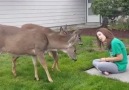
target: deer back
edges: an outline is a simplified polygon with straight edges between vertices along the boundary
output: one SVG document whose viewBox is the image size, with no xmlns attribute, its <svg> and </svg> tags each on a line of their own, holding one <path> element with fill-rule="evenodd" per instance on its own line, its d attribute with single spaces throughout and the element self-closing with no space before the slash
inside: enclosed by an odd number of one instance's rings
<svg viewBox="0 0 129 90">
<path fill-rule="evenodd" d="M 45 51 L 47 47 L 48 41 L 46 37 L 47 36 L 43 34 L 45 33 L 40 32 L 40 30 L 36 31 L 38 30 L 32 29 L 34 30 L 25 30 L 23 31 L 21 30 L 15 34 L 6 36 L 6 37 L 4 41 L 4 45 L 0 48 L 2 52 L 6 52 L 18 55 L 23 55 L 27 54 L 32 55 L 36 55 L 36 50 L 41 51 L 45 52 L 43 51 Z"/>
<path fill-rule="evenodd" d="M 1 49 L 5 44 L 5 39 L 9 36 L 16 34 L 20 29 L 20 28 L 13 26 L 4 25 L 0 24 L 0 51 Z"/>
</svg>

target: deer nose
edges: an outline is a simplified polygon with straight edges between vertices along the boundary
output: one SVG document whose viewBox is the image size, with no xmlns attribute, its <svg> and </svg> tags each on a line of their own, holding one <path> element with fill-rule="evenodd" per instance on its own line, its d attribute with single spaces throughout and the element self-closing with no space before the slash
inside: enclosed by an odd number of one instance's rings
<svg viewBox="0 0 129 90">
<path fill-rule="evenodd" d="M 77 59 L 72 59 L 75 61 L 77 61 Z"/>
<path fill-rule="evenodd" d="M 82 44 L 84 43 L 79 43 L 80 46 L 84 45 Z"/>
</svg>

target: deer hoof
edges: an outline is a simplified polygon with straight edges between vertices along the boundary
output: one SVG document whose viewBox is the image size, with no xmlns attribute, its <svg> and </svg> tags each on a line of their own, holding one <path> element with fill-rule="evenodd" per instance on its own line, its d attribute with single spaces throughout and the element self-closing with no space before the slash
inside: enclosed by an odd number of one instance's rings
<svg viewBox="0 0 129 90">
<path fill-rule="evenodd" d="M 13 76 L 16 77 L 18 75 L 15 73 L 13 73 Z"/>
<path fill-rule="evenodd" d="M 60 68 L 59 70 L 58 68 L 57 71 L 61 72 Z"/>
<path fill-rule="evenodd" d="M 49 80 L 50 83 L 53 83 L 53 80 Z"/>
<path fill-rule="evenodd" d="M 54 71 L 54 68 L 52 68 L 52 71 Z"/>
<path fill-rule="evenodd" d="M 36 78 L 33 79 L 39 81 L 39 78 L 34 77 Z"/>
</svg>

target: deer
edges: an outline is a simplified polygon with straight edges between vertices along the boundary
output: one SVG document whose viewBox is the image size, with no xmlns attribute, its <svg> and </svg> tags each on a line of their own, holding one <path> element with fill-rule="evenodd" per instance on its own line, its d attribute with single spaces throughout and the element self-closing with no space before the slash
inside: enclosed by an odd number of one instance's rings
<svg viewBox="0 0 129 90">
<path fill-rule="evenodd" d="M 46 35 L 55 34 L 63 35 L 64 36 L 68 36 L 68 37 L 72 35 L 72 32 L 68 32 L 67 27 L 67 25 L 64 26 L 64 30 L 62 26 L 60 27 L 60 31 L 58 32 L 56 32 L 52 30 L 48 29 L 49 30 L 44 29 L 44 27 L 39 25 L 33 24 L 25 24 L 20 27 L 24 30 L 25 29 L 34 29 L 34 28 L 42 30 Z M 53 50 L 55 51 L 49 51 L 49 55 L 53 57 L 54 58 L 54 62 L 52 66 L 52 71 L 56 68 L 57 71 L 62 71 L 59 69 L 58 60 L 59 57 L 58 56 L 57 50 Z M 81 39 L 80 32 L 81 34 L 80 30 L 76 31 L 78 32 L 78 42 L 76 42 L 77 44 L 82 45 L 83 44 Z"/>
<path fill-rule="evenodd" d="M 15 56 L 28 55 L 33 57 L 33 61 L 35 72 L 35 76 L 36 80 L 40 80 L 39 79 L 37 71 L 37 60 L 38 60 L 44 69 L 45 71 L 49 82 L 53 82 L 53 81 L 49 73 L 46 62 L 44 56 L 45 51 L 51 50 L 51 51 L 55 49 L 61 50 L 67 53 L 69 57 L 70 57 L 75 60 L 76 60 L 76 52 L 75 54 L 76 49 L 74 45 L 78 40 L 78 34 L 77 32 L 73 32 L 69 37 L 64 35 L 55 34 L 48 34 L 48 35 L 43 32 L 44 31 L 36 28 L 35 28 L 31 30 L 20 30 L 16 32 L 18 33 L 12 34 L 7 35 L 6 32 L 8 33 L 7 30 L 2 29 L 2 31 L 0 28 L 0 52 L 3 53 L 9 53 L 15 55 Z M 11 63 L 13 63 L 13 72 L 15 76 L 16 74 L 16 70 L 15 61 L 17 60 L 15 60 Z M 47 30 L 51 30 L 52 29 L 46 28 L 43 29 Z"/>
<path fill-rule="evenodd" d="M 21 29 L 19 27 L 6 25 L 0 25 L 0 31 L 2 32 L 4 29 L 4 33 L 7 35 L 17 34 L 16 33 Z M 52 70 L 54 70 L 56 68 L 59 72 L 60 70 L 58 64 L 58 56 L 57 51 L 50 51 L 49 55 L 53 57 L 54 59 L 54 64 L 52 66 Z M 45 33 L 54 33 L 62 35 L 69 35 L 68 31 L 66 31 L 67 27 L 66 29 L 67 25 L 66 24 L 64 30 L 61 25 L 60 30 L 59 32 L 54 32 L 53 30 L 49 30 L 48 28 L 48 30 L 44 30 Z M 33 24 L 26 24 L 21 27 L 24 29 L 26 29 L 29 28 L 27 29 L 34 28 L 34 24 Z M 20 56 L 12 55 L 12 59 L 14 59 L 11 61 L 16 61 L 19 57 Z M 15 66 L 13 63 L 12 67 L 12 71 L 14 75 L 15 77 L 16 75 L 14 71 L 14 66 Z M 33 25 L 33 27 L 31 26 Z"/>
</svg>

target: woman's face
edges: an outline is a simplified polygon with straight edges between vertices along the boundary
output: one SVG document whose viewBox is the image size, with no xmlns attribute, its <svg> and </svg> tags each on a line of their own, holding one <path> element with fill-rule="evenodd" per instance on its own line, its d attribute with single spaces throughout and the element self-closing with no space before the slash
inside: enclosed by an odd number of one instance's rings
<svg viewBox="0 0 129 90">
<path fill-rule="evenodd" d="M 97 34 L 98 39 L 102 42 L 104 43 L 106 41 L 106 37 L 102 32 L 98 31 Z"/>
</svg>

